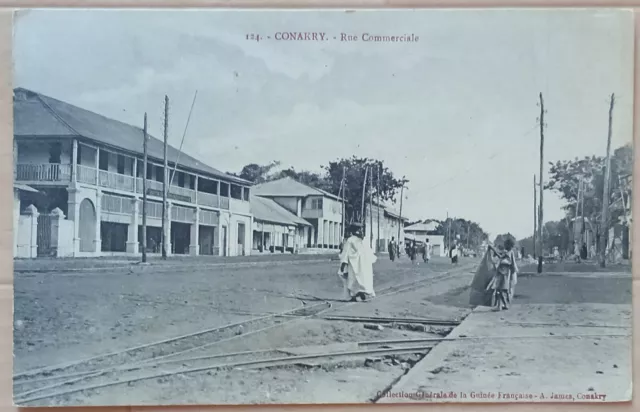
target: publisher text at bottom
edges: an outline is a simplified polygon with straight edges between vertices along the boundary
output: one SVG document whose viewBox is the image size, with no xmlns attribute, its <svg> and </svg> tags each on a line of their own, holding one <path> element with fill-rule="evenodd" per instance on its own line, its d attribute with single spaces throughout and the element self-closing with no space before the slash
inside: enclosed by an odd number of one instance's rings
<svg viewBox="0 0 640 412">
<path fill-rule="evenodd" d="M 528 393 L 492 392 L 483 391 L 479 392 L 471 391 L 466 392 L 452 391 L 417 391 L 413 392 L 395 391 L 391 391 L 386 393 L 378 392 L 378 398 L 399 399 L 408 399 L 417 401 L 466 402 L 470 401 L 481 402 L 515 402 L 519 401 L 526 402 L 591 402 L 598 401 L 602 402 L 606 401 L 607 394 L 594 392 L 576 393 L 556 393 L 552 392 Z"/>
</svg>

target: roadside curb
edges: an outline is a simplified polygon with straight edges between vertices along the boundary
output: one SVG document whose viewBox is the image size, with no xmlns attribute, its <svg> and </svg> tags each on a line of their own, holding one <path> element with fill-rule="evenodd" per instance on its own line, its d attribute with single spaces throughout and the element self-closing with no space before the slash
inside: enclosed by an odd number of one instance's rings
<svg viewBox="0 0 640 412">
<path fill-rule="evenodd" d="M 141 273 L 150 271 L 161 272 L 182 272 L 197 269 L 204 269 L 224 267 L 225 268 L 236 268 L 258 266 L 258 265 L 267 266 L 294 265 L 306 263 L 318 263 L 336 260 L 334 256 L 328 255 L 324 258 L 318 259 L 298 260 L 276 261 L 235 262 L 203 263 L 199 264 L 195 262 L 179 262 L 168 264 L 159 264 L 149 263 L 145 264 L 135 261 L 128 265 L 87 268 L 71 268 L 49 269 L 14 269 L 14 274 L 40 274 L 49 273 L 53 274 L 60 273 L 64 274 L 75 273 L 88 273 L 96 274 L 103 273 L 122 272 Z"/>
</svg>

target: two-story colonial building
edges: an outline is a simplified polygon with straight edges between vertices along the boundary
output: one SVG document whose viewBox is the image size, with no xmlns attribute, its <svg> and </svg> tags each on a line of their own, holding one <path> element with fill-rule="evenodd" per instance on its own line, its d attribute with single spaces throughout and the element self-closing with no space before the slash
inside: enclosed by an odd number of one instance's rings
<svg viewBox="0 0 640 412">
<path fill-rule="evenodd" d="M 373 239 L 371 243 L 376 253 L 388 253 L 388 242 L 394 237 L 396 244 L 403 245 L 405 236 L 404 225 L 408 220 L 406 217 L 401 217 L 399 213 L 387 206 L 374 203 L 366 206 L 366 222 L 364 222 L 365 233 L 364 234 L 364 240 L 369 241 Z"/>
<path fill-rule="evenodd" d="M 34 188 L 39 192 L 19 191 L 20 212 L 33 205 L 38 210 L 38 256 L 94 256 L 108 254 L 136 254 L 140 252 L 142 236 L 143 154 L 143 130 L 35 92 L 20 88 L 14 90 L 14 182 Z M 168 171 L 163 168 L 163 142 L 148 135 L 147 190 L 147 248 L 150 253 L 160 253 L 163 181 L 168 179 L 168 221 L 164 231 L 168 241 L 168 253 L 198 255 L 243 255 L 251 252 L 252 219 L 250 208 L 250 182 L 221 172 L 169 146 L 168 151 Z M 60 233 L 51 234 L 51 217 L 65 219 L 73 224 L 53 227 Z M 69 227 L 69 234 L 60 229 Z"/>
<path fill-rule="evenodd" d="M 308 186 L 288 177 L 253 186 L 253 193 L 257 196 L 269 198 L 296 216 L 304 219 L 312 225 L 306 233 L 306 248 L 338 249 L 341 242 L 342 233 L 342 199 L 325 191 Z"/>
</svg>

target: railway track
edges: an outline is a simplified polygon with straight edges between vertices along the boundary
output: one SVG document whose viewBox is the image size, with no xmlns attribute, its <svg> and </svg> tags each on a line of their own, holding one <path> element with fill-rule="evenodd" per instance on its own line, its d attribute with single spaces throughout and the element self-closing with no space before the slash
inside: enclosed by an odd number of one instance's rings
<svg viewBox="0 0 640 412">
<path fill-rule="evenodd" d="M 435 338 L 404 341 L 399 340 L 362 342 L 357 343 L 358 349 L 346 351 L 337 351 L 297 355 L 291 355 L 287 348 L 258 351 L 250 351 L 197 357 L 178 360 L 169 360 L 145 366 L 133 367 L 122 367 L 116 370 L 103 370 L 60 385 L 51 385 L 17 395 L 13 401 L 22 405 L 38 400 L 69 395 L 77 392 L 88 391 L 146 380 L 163 378 L 183 374 L 199 373 L 214 370 L 269 368 L 295 365 L 314 366 L 314 362 L 324 364 L 343 361 L 352 361 L 364 358 L 377 358 L 400 355 L 417 355 L 422 356 L 441 340 Z"/>
<path fill-rule="evenodd" d="M 69 363 L 14 374 L 14 401 L 21 405 L 38 400 L 65 395 L 68 391 L 75 392 L 94 389 L 91 382 L 111 377 L 106 386 L 110 386 L 159 377 L 158 368 L 163 368 L 159 375 L 165 374 L 192 373 L 205 370 L 235 367 L 272 367 L 299 362 L 306 358 L 298 356 L 276 357 L 283 351 L 271 350 L 225 353 L 189 358 L 183 356 L 226 342 L 267 331 L 309 318 L 327 318 L 346 321 L 357 321 L 348 317 L 332 316 L 322 316 L 337 307 L 343 308 L 356 302 L 342 302 L 335 304 L 324 301 L 316 304 L 303 304 L 300 308 L 253 318 L 248 320 L 201 331 Z M 378 291 L 378 298 L 391 296 L 451 277 L 452 273 L 448 271 L 437 275 L 398 285 L 391 285 Z M 315 358 L 331 360 L 334 356 L 383 356 L 385 352 L 365 351 L 340 354 L 317 354 Z M 415 323 L 455 326 L 455 321 L 417 319 Z M 417 350 L 417 346 L 412 348 L 403 347 L 385 348 L 390 353 Z M 190 368 L 193 362 L 210 362 L 221 359 L 226 361 Z M 430 347 L 420 345 L 418 353 L 425 353 Z M 394 318 L 379 318 L 380 323 L 392 322 Z M 364 321 L 376 321 L 371 317 Z M 403 345 L 399 340 L 395 345 Z M 65 392 L 58 389 L 65 388 Z"/>
</svg>

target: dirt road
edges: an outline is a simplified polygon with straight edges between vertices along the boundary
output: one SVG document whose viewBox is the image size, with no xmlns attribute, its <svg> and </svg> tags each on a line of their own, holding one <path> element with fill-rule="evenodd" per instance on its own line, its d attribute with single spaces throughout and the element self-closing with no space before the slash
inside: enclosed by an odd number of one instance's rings
<svg viewBox="0 0 640 412">
<path fill-rule="evenodd" d="M 309 262 L 286 265 L 254 265 L 250 267 L 220 267 L 198 270 L 197 266 L 183 267 L 174 273 L 147 271 L 140 273 L 26 273 L 16 275 L 15 317 L 17 326 L 15 337 L 16 371 L 63 363 L 249 319 L 266 314 L 294 309 L 326 300 L 335 304 L 325 315 L 355 315 L 401 317 L 426 317 L 438 319 L 461 319 L 469 309 L 443 304 L 441 296 L 463 288 L 470 283 L 472 262 L 467 261 L 454 268 L 443 258 L 426 265 L 415 266 L 406 260 L 393 263 L 381 258 L 375 267 L 375 286 L 378 290 L 423 279 L 426 283 L 367 303 L 345 306 L 340 302 L 341 284 L 337 276 L 337 262 Z M 233 369 L 183 374 L 49 398 L 29 405 L 77 404 L 82 405 L 183 403 L 364 402 L 400 375 L 416 360 L 407 358 L 406 362 L 394 361 L 364 365 L 362 360 L 310 368 L 301 366 L 261 370 Z M 364 341 L 432 336 L 439 336 L 437 331 L 415 331 L 386 328 L 379 330 L 365 329 L 362 324 L 306 318 L 285 320 L 282 325 L 264 332 L 242 336 L 208 349 L 206 354 L 284 348 L 307 348 Z"/>
</svg>

